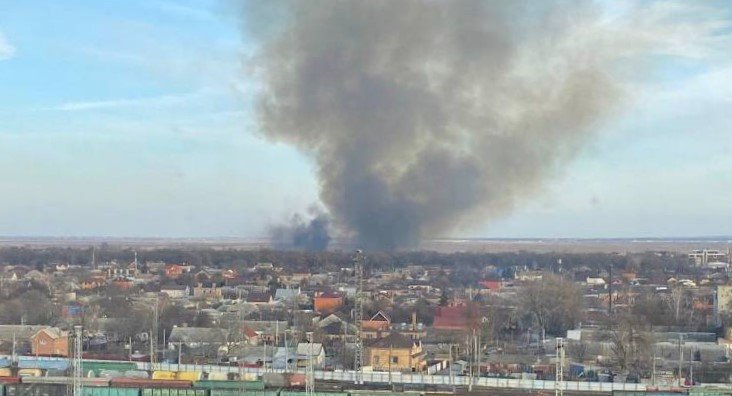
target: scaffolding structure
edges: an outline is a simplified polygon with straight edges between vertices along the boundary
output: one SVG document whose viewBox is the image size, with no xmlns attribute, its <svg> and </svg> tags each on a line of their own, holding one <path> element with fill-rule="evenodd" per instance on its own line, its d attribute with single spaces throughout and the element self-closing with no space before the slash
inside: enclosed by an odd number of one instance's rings
<svg viewBox="0 0 732 396">
<path fill-rule="evenodd" d="M 362 334 L 363 312 L 363 302 L 364 298 L 363 291 L 363 275 L 364 255 L 362 250 L 357 250 L 353 258 L 356 286 L 354 316 L 354 320 L 357 328 L 354 353 L 354 370 L 355 374 L 354 379 L 354 384 L 363 384 L 363 343 Z"/>
</svg>

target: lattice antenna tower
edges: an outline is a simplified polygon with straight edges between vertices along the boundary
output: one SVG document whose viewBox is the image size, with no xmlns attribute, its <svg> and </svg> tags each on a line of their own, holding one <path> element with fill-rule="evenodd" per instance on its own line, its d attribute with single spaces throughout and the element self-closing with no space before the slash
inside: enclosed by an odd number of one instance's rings
<svg viewBox="0 0 732 396">
<path fill-rule="evenodd" d="M 83 347 L 82 326 L 76 325 L 74 329 L 73 365 L 72 363 L 73 373 L 73 396 L 82 396 L 83 392 L 82 385 L 83 370 L 82 365 L 82 349 Z"/>
<path fill-rule="evenodd" d="M 563 370 L 564 368 L 565 350 L 564 338 L 556 338 L 556 361 L 555 384 L 555 396 L 562 396 L 564 388 L 564 379 Z"/>
<path fill-rule="evenodd" d="M 356 250 L 353 260 L 356 282 L 355 310 L 354 315 L 354 319 L 356 323 L 357 330 L 355 343 L 354 358 L 354 369 L 355 375 L 354 384 L 362 384 L 363 380 L 362 376 L 363 372 L 363 344 L 362 333 L 363 311 L 363 302 L 364 298 L 363 287 L 363 277 L 364 255 L 362 250 Z"/>
</svg>

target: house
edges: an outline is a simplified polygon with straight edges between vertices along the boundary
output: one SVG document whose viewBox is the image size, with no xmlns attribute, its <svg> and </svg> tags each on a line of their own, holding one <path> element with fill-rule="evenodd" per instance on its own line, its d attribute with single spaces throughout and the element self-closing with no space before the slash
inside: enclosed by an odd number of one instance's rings
<svg viewBox="0 0 732 396">
<path fill-rule="evenodd" d="M 232 280 L 237 278 L 238 277 L 238 273 L 235 270 L 231 269 L 226 269 L 221 272 L 221 277 L 226 280 Z"/>
<path fill-rule="evenodd" d="M 242 334 L 246 343 L 250 345 L 254 345 L 255 346 L 260 344 L 261 340 L 259 333 L 250 327 L 245 325 L 246 326 L 242 326 Z"/>
<path fill-rule="evenodd" d="M 589 286 L 605 286 L 606 283 L 604 279 L 600 277 L 587 277 L 586 280 L 586 284 Z"/>
<path fill-rule="evenodd" d="M 278 288 L 275 293 L 274 299 L 277 301 L 286 302 L 298 302 L 301 292 L 299 287 L 296 289 L 282 288 Z"/>
<path fill-rule="evenodd" d="M 117 277 L 112 281 L 112 285 L 116 286 L 117 288 L 122 289 L 124 290 L 129 289 L 134 285 L 134 283 L 131 279 L 123 277 Z"/>
<path fill-rule="evenodd" d="M 388 336 L 374 341 L 366 348 L 366 364 L 370 366 L 377 371 L 423 372 L 426 366 L 425 355 L 422 349 L 421 341 L 415 341 L 395 332 Z"/>
<path fill-rule="evenodd" d="M 339 310 L 343 306 L 344 302 L 344 298 L 340 293 L 330 292 L 324 292 L 314 297 L 314 308 L 317 313 L 321 314 L 325 314 L 332 313 Z"/>
<path fill-rule="evenodd" d="M 41 330 L 50 327 L 45 325 L 0 325 L 0 353 L 11 355 L 13 349 L 13 345 L 15 342 L 15 349 L 16 353 L 30 353 L 30 340 L 32 336 Z"/>
<path fill-rule="evenodd" d="M 32 355 L 51 356 L 56 356 L 69 357 L 69 332 L 60 330 L 59 328 L 53 327 L 48 327 L 38 331 L 30 337 Z"/>
<path fill-rule="evenodd" d="M 92 290 L 106 286 L 106 281 L 104 277 L 100 276 L 96 276 L 94 277 L 90 277 L 83 280 L 80 284 L 80 289 L 85 290 Z"/>
<path fill-rule="evenodd" d="M 227 332 L 225 329 L 217 328 L 191 327 L 174 327 L 172 330 L 168 339 L 171 349 L 176 347 L 179 344 L 186 346 L 188 348 L 200 348 L 209 346 L 217 348 L 227 342 Z"/>
<path fill-rule="evenodd" d="M 137 259 L 127 265 L 119 265 L 113 262 L 106 268 L 107 278 L 130 277 L 135 277 L 138 273 Z"/>
<path fill-rule="evenodd" d="M 433 324 L 433 328 L 440 330 L 463 330 L 469 327 L 471 316 L 471 311 L 467 305 L 458 305 L 454 306 L 450 306 L 438 307 L 436 313 Z"/>
<path fill-rule="evenodd" d="M 185 272 L 187 271 L 187 267 L 183 265 L 175 264 L 167 264 L 165 267 L 165 276 L 172 279 L 175 279 L 179 277 Z"/>
<path fill-rule="evenodd" d="M 729 313 L 732 309 L 732 285 L 720 285 L 716 287 L 716 293 L 717 297 L 716 301 L 717 307 L 717 312 L 722 313 Z"/>
<path fill-rule="evenodd" d="M 425 338 L 427 335 L 427 329 L 424 323 L 418 322 L 416 312 L 412 312 L 411 319 L 411 323 L 407 323 L 391 324 L 391 331 L 398 332 L 403 335 L 414 340 L 419 340 Z"/>
<path fill-rule="evenodd" d="M 242 322 L 242 327 L 244 328 L 248 327 L 258 334 L 259 340 L 261 343 L 272 344 L 277 340 L 284 336 L 284 332 L 289 328 L 288 321 L 268 321 L 246 320 Z"/>
<path fill-rule="evenodd" d="M 47 275 L 37 270 L 32 270 L 28 272 L 23 276 L 24 281 L 25 280 L 34 281 L 40 283 L 47 284 L 49 279 Z"/>
<path fill-rule="evenodd" d="M 221 299 L 222 295 L 222 291 L 215 282 L 205 282 L 203 283 L 198 283 L 198 285 L 194 287 L 193 295 L 197 298 L 214 299 Z"/>
<path fill-rule="evenodd" d="M 381 337 L 383 333 L 388 333 L 391 327 L 391 321 L 390 317 L 383 312 L 379 311 L 368 320 L 362 320 L 362 335 L 364 339 L 373 339 Z"/>
<path fill-rule="evenodd" d="M 274 265 L 270 262 L 259 262 L 261 263 L 257 263 L 254 267 L 254 270 L 257 270 L 270 271 L 274 270 Z"/>
<path fill-rule="evenodd" d="M 169 285 L 161 287 L 161 293 L 165 294 L 171 298 L 182 298 L 190 295 L 190 287 L 183 285 Z"/>
<path fill-rule="evenodd" d="M 260 305 L 268 305 L 274 303 L 272 297 L 269 293 L 263 292 L 250 292 L 247 296 L 246 302 L 251 304 Z"/>
<path fill-rule="evenodd" d="M 500 293 L 502 286 L 502 280 L 484 280 L 480 282 L 481 289 L 480 294 L 495 294 Z"/>
<path fill-rule="evenodd" d="M 322 366 L 325 360 L 325 351 L 322 344 L 318 343 L 299 343 L 296 350 L 297 356 L 297 367 L 302 368 L 307 367 L 309 359 L 312 359 L 312 365 L 317 368 Z"/>
<path fill-rule="evenodd" d="M 330 340 L 351 341 L 354 339 L 358 330 L 356 326 L 346 322 L 334 314 L 328 316 L 317 321 L 315 324 L 320 333 L 326 338 Z"/>
</svg>

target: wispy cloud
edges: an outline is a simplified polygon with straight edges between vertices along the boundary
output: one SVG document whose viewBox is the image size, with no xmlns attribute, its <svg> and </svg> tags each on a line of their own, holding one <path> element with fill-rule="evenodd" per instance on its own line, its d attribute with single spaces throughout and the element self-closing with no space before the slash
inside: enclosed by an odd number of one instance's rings
<svg viewBox="0 0 732 396">
<path fill-rule="evenodd" d="M 2 32 L 0 32 L 0 60 L 9 59 L 15 56 L 16 48 L 12 45 L 10 43 Z"/>
<path fill-rule="evenodd" d="M 69 111 L 81 111 L 137 107 L 165 107 L 174 106 L 186 103 L 192 100 L 200 98 L 207 93 L 202 91 L 198 92 L 138 98 L 125 98 L 106 100 L 68 102 L 55 106 L 44 108 L 44 110 Z"/>
</svg>

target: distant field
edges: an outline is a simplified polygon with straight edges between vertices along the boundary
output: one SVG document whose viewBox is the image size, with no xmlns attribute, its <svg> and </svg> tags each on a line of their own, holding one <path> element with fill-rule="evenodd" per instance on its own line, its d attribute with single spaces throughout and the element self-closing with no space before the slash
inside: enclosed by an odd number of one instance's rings
<svg viewBox="0 0 732 396">
<path fill-rule="evenodd" d="M 424 241 L 417 249 L 444 252 L 507 252 L 518 251 L 584 253 L 591 252 L 619 253 L 630 252 L 657 251 L 687 252 L 694 249 L 717 249 L 726 251 L 732 244 L 732 237 L 680 238 L 665 239 L 661 238 L 592 239 L 436 239 Z M 85 238 L 17 237 L 0 237 L 0 247 L 21 246 L 36 248 L 51 247 L 86 247 L 105 243 L 111 246 L 122 247 L 134 247 L 138 249 L 179 248 L 245 249 L 245 250 L 269 248 L 271 243 L 265 238 L 108 238 L 101 237 Z M 352 250 L 356 246 L 348 241 L 336 240 L 331 245 L 331 250 Z"/>
</svg>

